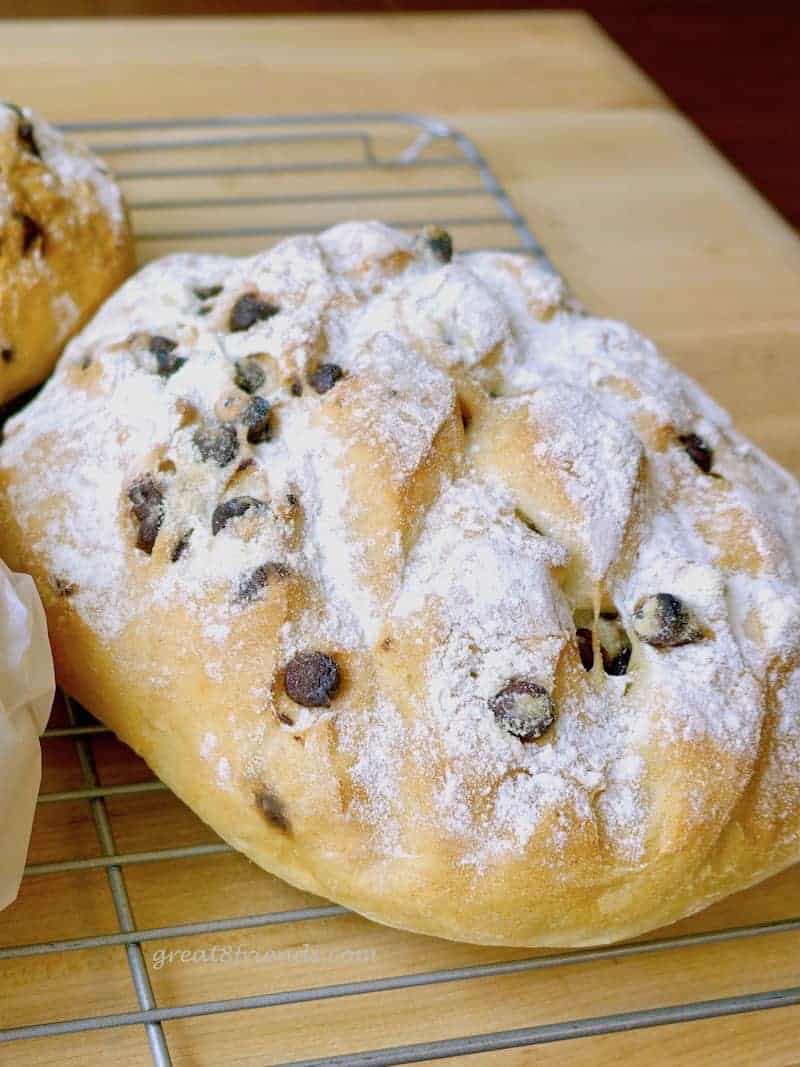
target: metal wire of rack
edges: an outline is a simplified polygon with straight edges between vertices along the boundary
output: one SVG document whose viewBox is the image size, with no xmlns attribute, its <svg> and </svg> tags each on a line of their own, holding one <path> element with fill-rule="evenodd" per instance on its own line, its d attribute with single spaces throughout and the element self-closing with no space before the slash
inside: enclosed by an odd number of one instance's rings
<svg viewBox="0 0 800 1067">
<path fill-rule="evenodd" d="M 138 121 L 73 124 L 65 128 L 94 141 L 93 148 L 111 161 L 127 193 L 142 259 L 179 249 L 235 248 L 240 253 L 292 232 L 313 232 L 353 215 L 371 214 L 402 228 L 416 229 L 431 219 L 453 231 L 460 248 L 501 247 L 529 253 L 547 262 L 546 255 L 473 141 L 441 121 L 414 115 L 368 113 Z M 138 1010 L 0 1028 L 0 1043 L 135 1026 L 144 1027 L 153 1064 L 165 1067 L 173 1062 L 163 1025 L 169 1021 L 510 975 L 800 931 L 800 917 L 610 946 L 288 990 L 166 1006 L 157 1004 L 142 947 L 152 942 L 232 931 L 245 931 L 349 915 L 345 908 L 331 904 L 146 928 L 137 928 L 126 885 L 125 868 L 231 852 L 230 846 L 218 841 L 139 851 L 118 851 L 107 802 L 113 798 L 167 792 L 156 780 L 101 784 L 91 745 L 109 732 L 63 695 L 68 725 L 50 727 L 44 735 L 45 759 L 49 742 L 67 738 L 75 745 L 82 786 L 40 795 L 39 809 L 68 802 L 87 801 L 101 855 L 28 864 L 25 879 L 72 871 L 105 870 L 118 926 L 117 932 L 0 947 L 0 962 L 115 947 L 124 948 Z M 283 1067 L 323 1066 L 383 1067 L 508 1049 L 799 1005 L 800 986 L 746 994 L 292 1062 Z"/>
</svg>

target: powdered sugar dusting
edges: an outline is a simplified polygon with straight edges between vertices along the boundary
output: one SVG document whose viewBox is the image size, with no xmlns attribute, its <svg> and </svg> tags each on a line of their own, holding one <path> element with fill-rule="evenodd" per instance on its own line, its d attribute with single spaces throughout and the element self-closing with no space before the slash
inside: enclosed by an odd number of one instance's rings
<svg viewBox="0 0 800 1067">
<path fill-rule="evenodd" d="M 92 191 L 94 201 L 102 207 L 115 229 L 121 230 L 125 223 L 124 206 L 120 189 L 103 163 L 83 146 L 68 140 L 57 130 L 27 108 L 21 108 L 23 119 L 31 124 L 36 145 L 48 172 L 42 179 L 60 186 L 64 196 L 71 199 L 76 206 L 90 203 L 76 195 L 82 186 L 88 186 Z M 15 135 L 19 117 L 15 111 L 0 101 L 0 138 Z M 3 204 L 8 203 L 9 187 L 0 173 L 0 228 L 3 223 Z"/>
<path fill-rule="evenodd" d="M 571 300 L 561 280 L 523 257 L 484 252 L 437 264 L 419 243 L 378 223 L 340 225 L 320 236 L 296 238 L 245 261 L 216 256 L 175 256 L 151 265 L 123 287 L 68 349 L 44 394 L 10 423 L 0 459 L 13 512 L 54 577 L 76 584 L 71 606 L 109 646 L 154 605 L 188 610 L 210 650 L 224 651 L 247 603 L 241 580 L 268 565 L 266 582 L 294 583 L 278 628 L 277 664 L 307 648 L 325 648 L 365 666 L 371 696 L 324 711 L 299 710 L 291 729 L 302 734 L 332 721 L 350 785 L 344 818 L 366 827 L 376 854 L 406 857 L 409 821 L 447 838 L 458 864 L 477 871 L 525 854 L 534 841 L 556 870 L 581 834 L 604 862 L 630 867 L 642 864 L 655 803 L 648 784 L 653 747 L 707 745 L 725 757 L 732 793 L 746 788 L 766 718 L 776 670 L 800 654 L 800 599 L 797 591 L 800 496 L 795 481 L 740 438 L 720 409 L 629 326 L 589 317 Z M 249 692 L 263 717 L 232 729 L 224 744 L 207 732 L 199 747 L 221 790 L 235 790 L 243 769 L 259 763 L 274 706 L 274 679 L 256 677 Z M 494 694 L 517 677 L 532 679 L 554 697 L 557 723 L 539 742 L 526 744 L 503 729 L 489 709 Z M 703 627 L 702 640 L 664 650 L 636 637 L 634 613 L 641 598 L 664 591 L 682 599 Z M 582 666 L 576 639 L 576 612 L 596 622 L 600 611 L 616 617 L 633 645 L 627 674 L 618 676 Z M 158 479 L 165 512 L 151 556 L 138 549 L 127 490 L 143 474 Z M 780 772 L 800 778 L 797 674 L 781 685 Z M 256 360 L 264 378 L 250 390 L 271 406 L 270 435 L 251 442 L 243 413 L 250 399 L 235 383 L 241 359 Z M 236 458 L 217 463 L 198 454 L 197 428 L 236 426 Z M 271 310 L 245 330 L 230 330 L 232 310 L 243 293 L 268 303 Z M 701 821 L 709 785 L 682 785 L 687 816 Z M 700 470 L 681 438 L 697 434 L 713 452 L 713 472 Z M 214 532 L 216 508 L 244 495 L 256 503 Z M 343 377 L 321 394 L 309 380 L 322 362 L 336 364 Z M 377 529 L 378 500 L 397 499 L 396 530 Z M 159 374 L 152 336 L 167 338 L 175 367 Z M 422 809 L 411 812 L 404 800 L 411 783 L 427 791 Z M 227 668 L 221 655 L 205 664 L 210 679 L 224 681 Z"/>
</svg>

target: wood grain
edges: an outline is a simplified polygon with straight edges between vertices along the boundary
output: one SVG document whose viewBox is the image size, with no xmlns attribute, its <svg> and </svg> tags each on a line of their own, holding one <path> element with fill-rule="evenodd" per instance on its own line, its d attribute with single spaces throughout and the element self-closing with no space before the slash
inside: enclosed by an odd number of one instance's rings
<svg viewBox="0 0 800 1067">
<path fill-rule="evenodd" d="M 734 412 L 743 428 L 796 470 L 800 470 L 797 428 L 800 242 L 769 206 L 734 172 L 588 19 L 577 14 L 330 19 L 322 36 L 316 22 L 299 18 L 173 22 L 4 24 L 4 91 L 59 120 L 262 112 L 396 108 L 438 114 L 464 128 L 478 142 L 554 259 L 592 309 L 632 320 Z M 797 985 L 800 935 L 794 933 L 483 979 L 170 1022 L 164 1027 L 176 1063 L 190 1066 L 263 1064 Z M 378 927 L 352 915 L 252 930 L 149 942 L 145 954 L 158 1003 L 173 1005 L 523 957 L 526 953 L 449 944 Z M 797 1061 L 800 1010 L 784 1010 L 473 1057 L 470 1063 L 508 1067 L 519 1064 L 610 1065 L 627 1056 L 633 1063 L 789 1066 Z M 236 856 L 222 855 L 130 866 L 124 872 L 137 923 L 143 928 L 319 904 Z M 136 1007 L 124 951 L 117 947 L 0 962 L 0 1026 L 68 1018 Z M 17 903 L 0 916 L 0 945 L 114 931 L 116 921 L 103 871 L 30 877 Z M 211 833 L 175 797 L 155 793 L 115 797 L 108 805 L 119 849 L 132 851 L 211 841 Z M 147 1064 L 144 1030 L 132 1027 L 85 1036 L 0 1045 L 0 1064 Z M 794 869 L 672 928 L 670 935 L 791 917 L 800 899 L 800 869 Z M 41 804 L 32 843 L 31 862 L 98 855 L 87 803 Z M 150 772 L 117 742 L 100 736 L 91 743 L 104 785 L 146 780 Z M 45 792 L 79 787 L 79 768 L 69 742 L 46 741 Z M 215 946 L 273 953 L 272 959 L 166 963 L 161 949 L 211 949 Z M 143 212 L 136 224 L 150 229 L 166 222 Z M 318 952 L 315 962 L 297 956 L 305 944 Z M 414 208 L 436 218 L 436 200 Z M 142 258 L 161 249 L 147 241 Z"/>
<path fill-rule="evenodd" d="M 792 131 L 800 105 L 800 10 L 786 5 L 732 10 L 731 5 L 715 0 L 691 7 L 645 3 L 623 5 L 589 0 L 583 5 L 692 120 L 745 173 L 796 228 L 800 226 L 800 194 L 796 177 L 800 146 L 787 132 Z M 569 0 L 369 0 L 0 0 L 0 17 L 49 17 L 111 15 L 140 16 L 245 14 L 322 16 L 352 12 L 393 13 L 401 12 L 572 8 Z"/>
</svg>

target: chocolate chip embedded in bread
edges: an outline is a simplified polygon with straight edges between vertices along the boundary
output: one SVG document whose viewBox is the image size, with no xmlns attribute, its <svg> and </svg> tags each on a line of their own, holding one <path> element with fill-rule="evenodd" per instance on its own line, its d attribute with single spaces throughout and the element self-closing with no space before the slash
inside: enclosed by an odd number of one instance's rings
<svg viewBox="0 0 800 1067">
<path fill-rule="evenodd" d="M 692 433 L 680 436 L 680 440 L 684 447 L 686 452 L 697 466 L 705 473 L 710 473 L 713 463 L 713 451 L 709 445 L 697 434 Z"/>
<path fill-rule="evenodd" d="M 580 627 L 576 631 L 576 635 L 580 659 L 584 669 L 588 671 L 592 669 L 594 662 L 593 640 L 591 628 Z"/>
<path fill-rule="evenodd" d="M 260 396 L 253 396 L 248 404 L 242 416 L 242 421 L 247 429 L 247 441 L 251 444 L 259 444 L 269 441 L 271 437 L 271 408 L 269 402 Z"/>
<path fill-rule="evenodd" d="M 214 285 L 206 287 L 196 287 L 193 291 L 198 300 L 202 301 L 206 301 L 215 297 L 221 293 L 223 289 L 223 285 Z"/>
<path fill-rule="evenodd" d="M 0 101 L 0 106 L 4 106 L 13 112 L 16 116 L 18 121 L 17 130 L 17 135 L 18 139 L 26 149 L 36 156 L 41 158 L 41 154 L 35 141 L 33 128 L 32 124 L 25 114 L 22 108 L 10 101 Z"/>
<path fill-rule="evenodd" d="M 130 486 L 127 494 L 134 515 L 139 523 L 137 534 L 136 547 L 147 554 L 151 554 L 164 518 L 164 496 L 161 488 L 151 475 L 145 475 Z"/>
<path fill-rule="evenodd" d="M 260 508 L 264 507 L 262 502 L 250 496 L 241 496 L 224 501 L 217 505 L 212 516 L 212 534 L 215 536 L 233 519 L 243 515 L 252 508 Z"/>
<path fill-rule="evenodd" d="M 23 254 L 27 254 L 38 239 L 42 252 L 44 255 L 44 232 L 38 223 L 33 218 L 28 215 L 20 212 L 17 216 L 21 224 L 22 230 L 22 250 Z"/>
<path fill-rule="evenodd" d="M 422 230 L 420 238 L 425 250 L 441 263 L 448 263 L 452 260 L 453 250 L 453 242 L 450 233 L 439 226 L 429 225 Z"/>
<path fill-rule="evenodd" d="M 148 344 L 149 351 L 155 356 L 159 375 L 166 379 L 178 371 L 187 361 L 185 357 L 178 357 L 173 354 L 178 346 L 177 342 L 160 335 L 152 335 Z"/>
<path fill-rule="evenodd" d="M 239 332 L 248 330 L 256 323 L 270 318 L 279 313 L 280 308 L 268 301 L 264 301 L 254 294 L 250 293 L 241 296 L 232 307 L 229 320 L 229 328 L 231 332 Z"/>
<path fill-rule="evenodd" d="M 79 586 L 75 583 L 68 580 L 60 576 L 56 576 L 52 583 L 58 596 L 62 598 L 67 599 L 75 595 L 79 592 Z"/>
<path fill-rule="evenodd" d="M 136 547 L 148 555 L 151 555 L 162 523 L 162 518 L 157 516 L 153 516 L 140 522 L 137 534 Z"/>
<path fill-rule="evenodd" d="M 526 514 L 523 510 L 517 507 L 514 512 L 516 518 L 531 531 L 536 534 L 541 536 L 541 531 L 530 516 Z"/>
<path fill-rule="evenodd" d="M 0 351 L 0 359 L 4 364 L 9 364 L 13 361 L 14 357 L 14 350 L 11 348 L 2 348 Z"/>
<path fill-rule="evenodd" d="M 149 517 L 153 510 L 163 506 L 163 494 L 161 488 L 152 476 L 148 474 L 143 476 L 131 485 L 128 491 L 128 497 L 131 503 L 134 515 L 141 520 Z"/>
<path fill-rule="evenodd" d="M 261 565 L 246 574 L 241 576 L 236 586 L 236 600 L 241 603 L 253 602 L 269 584 L 273 579 L 285 579 L 290 573 L 287 567 L 283 564 L 271 561 Z"/>
<path fill-rule="evenodd" d="M 291 827 L 284 805 L 273 791 L 265 789 L 257 793 L 256 800 L 257 806 L 269 823 L 285 833 L 290 833 Z"/>
<path fill-rule="evenodd" d="M 174 545 L 170 555 L 171 562 L 176 563 L 183 557 L 188 549 L 193 532 L 192 527 L 180 536 Z"/>
<path fill-rule="evenodd" d="M 605 674 L 619 676 L 626 674 L 632 651 L 630 640 L 621 621 L 616 613 L 602 613 L 598 619 L 596 625 Z"/>
<path fill-rule="evenodd" d="M 489 700 L 489 706 L 499 726 L 524 742 L 530 742 L 542 736 L 555 723 L 555 709 L 551 698 L 546 689 L 530 679 L 522 677 L 514 679 Z"/>
<path fill-rule="evenodd" d="M 633 614 L 634 631 L 643 641 L 657 648 L 680 646 L 698 641 L 703 637 L 703 632 L 690 608 L 680 598 L 668 593 L 659 593 L 642 598 L 637 605 Z"/>
<path fill-rule="evenodd" d="M 197 428 L 193 436 L 193 442 L 200 456 L 203 461 L 213 461 L 223 468 L 229 464 L 237 455 L 239 448 L 238 434 L 234 426 L 226 425 L 209 425 Z"/>
<path fill-rule="evenodd" d="M 321 395 L 330 391 L 343 376 L 343 370 L 338 364 L 332 363 L 324 363 L 319 365 L 309 377 L 309 383 L 316 392 Z"/>
<path fill-rule="evenodd" d="M 18 122 L 17 133 L 18 140 L 26 150 L 37 158 L 41 158 L 41 153 L 35 138 L 33 124 L 28 120 L 23 118 Z"/>
<path fill-rule="evenodd" d="M 255 393 L 264 383 L 266 379 L 265 371 L 255 359 L 247 357 L 236 361 L 234 380 L 237 387 L 249 394 Z"/>
<path fill-rule="evenodd" d="M 295 655 L 286 666 L 284 673 L 284 687 L 291 700 L 300 705 L 307 707 L 329 707 L 331 700 L 338 691 L 341 679 L 338 665 L 332 657 L 320 651 L 303 651 Z"/>
</svg>

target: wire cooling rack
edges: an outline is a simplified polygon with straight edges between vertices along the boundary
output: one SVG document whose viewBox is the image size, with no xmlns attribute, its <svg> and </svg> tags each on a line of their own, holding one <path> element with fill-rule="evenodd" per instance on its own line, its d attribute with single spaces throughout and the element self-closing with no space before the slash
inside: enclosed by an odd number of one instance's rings
<svg viewBox="0 0 800 1067">
<path fill-rule="evenodd" d="M 138 868 L 162 871 L 163 894 L 169 895 L 177 863 L 230 854 L 231 850 L 197 823 L 202 842 L 163 845 L 156 830 L 171 794 L 147 773 L 121 743 L 62 693 L 44 739 L 45 780 L 61 781 L 64 765 L 76 762 L 68 789 L 48 790 L 39 799 L 34 842 L 69 847 L 71 835 L 93 854 L 32 861 L 27 868 L 20 900 L 6 914 L 11 942 L 0 948 L 0 989 L 14 984 L 15 966 L 54 956 L 56 962 L 46 975 L 43 998 L 22 1025 L 8 1019 L 6 996 L 0 1006 L 0 1043 L 17 1042 L 16 1050 L 38 1040 L 144 1027 L 151 1060 L 159 1067 L 180 1061 L 181 1053 L 170 1047 L 169 1024 L 223 1015 L 237 1018 L 242 1032 L 251 1030 L 244 1012 L 391 993 L 394 996 L 457 982 L 463 991 L 474 983 L 527 976 L 531 996 L 537 973 L 800 932 L 800 917 L 740 924 L 604 948 L 546 954 L 470 949 L 430 941 L 427 957 L 449 965 L 292 988 L 242 993 L 226 986 L 227 996 L 194 1000 L 171 988 L 170 1004 L 156 999 L 152 958 L 147 953 L 155 945 L 181 944 L 227 933 L 247 942 L 259 929 L 320 929 L 349 915 L 344 907 L 297 898 L 301 906 L 137 927 L 130 884 Z M 218 250 L 245 253 L 291 232 L 312 232 L 348 217 L 376 217 L 413 230 L 433 220 L 451 231 L 459 248 L 500 247 L 547 257 L 473 142 L 442 122 L 405 114 L 308 115 L 77 124 L 70 127 L 113 164 L 131 205 L 141 260 L 146 260 L 170 250 Z M 498 1051 L 800 1005 L 800 986 L 786 987 L 292 1061 L 293 1066 L 350 1064 L 352 1067 L 386 1067 Z M 117 928 L 103 932 L 18 944 L 14 936 L 14 911 L 25 908 L 31 885 L 42 878 L 105 876 L 114 911 L 101 923 Z M 70 960 L 114 950 L 124 952 L 137 1008 L 52 1019 L 46 980 L 70 982 Z M 115 827 L 123 827 L 123 837 L 131 840 L 124 804 L 146 800 L 154 848 L 120 848 Z M 269 1018 L 256 1059 L 245 1062 L 274 1062 Z M 74 814 L 48 838 L 47 813 L 69 809 Z M 71 907 L 86 929 L 80 900 L 62 898 L 66 922 Z M 387 1012 L 408 1010 L 405 1000 L 385 1001 Z M 81 836 L 84 822 L 91 818 L 94 845 Z"/>
</svg>

